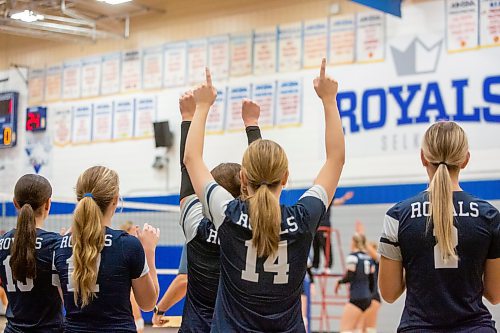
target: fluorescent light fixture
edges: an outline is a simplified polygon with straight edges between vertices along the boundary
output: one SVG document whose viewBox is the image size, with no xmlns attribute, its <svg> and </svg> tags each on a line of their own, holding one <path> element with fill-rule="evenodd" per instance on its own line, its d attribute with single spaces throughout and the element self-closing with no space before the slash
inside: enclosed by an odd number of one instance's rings
<svg viewBox="0 0 500 333">
<path fill-rule="evenodd" d="M 111 5 L 115 5 L 124 3 L 132 1 L 133 0 L 98 0 L 96 1 L 103 2 L 104 2 Z"/>
<path fill-rule="evenodd" d="M 25 10 L 22 12 L 20 12 L 13 14 L 10 16 L 12 19 L 19 20 L 30 23 L 33 22 L 40 20 L 44 20 L 44 16 L 43 15 L 35 14 L 33 11 L 29 10 Z"/>
</svg>

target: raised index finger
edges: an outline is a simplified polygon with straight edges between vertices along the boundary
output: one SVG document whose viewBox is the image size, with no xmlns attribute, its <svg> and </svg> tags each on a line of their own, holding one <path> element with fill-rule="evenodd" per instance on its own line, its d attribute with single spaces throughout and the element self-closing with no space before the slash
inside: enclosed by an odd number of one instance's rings
<svg viewBox="0 0 500 333">
<path fill-rule="evenodd" d="M 326 75 L 325 76 L 326 68 L 326 58 L 323 58 L 322 61 L 320 72 L 320 79 L 324 79 Z"/>
<path fill-rule="evenodd" d="M 208 67 L 206 67 L 206 81 L 208 86 L 212 86 L 212 79 L 210 71 Z"/>
</svg>

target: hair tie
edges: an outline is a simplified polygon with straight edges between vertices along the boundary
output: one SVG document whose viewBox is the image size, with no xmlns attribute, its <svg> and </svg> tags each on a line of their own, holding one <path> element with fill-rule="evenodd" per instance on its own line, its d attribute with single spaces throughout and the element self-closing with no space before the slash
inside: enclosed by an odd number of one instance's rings
<svg viewBox="0 0 500 333">
<path fill-rule="evenodd" d="M 94 198 L 93 194 L 91 193 L 85 193 L 83 196 L 83 198 L 87 197 Z"/>
<path fill-rule="evenodd" d="M 444 165 L 447 167 L 449 166 L 446 162 L 442 161 L 438 163 L 438 166 L 443 164 Z"/>
</svg>

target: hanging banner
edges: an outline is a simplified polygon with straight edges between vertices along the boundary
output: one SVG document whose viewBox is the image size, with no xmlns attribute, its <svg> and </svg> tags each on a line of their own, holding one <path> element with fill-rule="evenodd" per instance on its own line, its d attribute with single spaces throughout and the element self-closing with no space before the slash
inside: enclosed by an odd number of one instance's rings
<svg viewBox="0 0 500 333">
<path fill-rule="evenodd" d="M 252 90 L 252 100 L 256 102 L 260 107 L 259 127 L 263 128 L 268 128 L 273 126 L 274 124 L 276 83 L 274 81 L 270 81 L 253 85 Z"/>
<path fill-rule="evenodd" d="M 63 146 L 67 145 L 71 142 L 72 134 L 72 110 L 71 106 L 67 105 L 60 105 L 54 106 L 49 108 L 50 113 L 53 117 L 54 131 L 53 129 L 54 134 L 53 139 L 54 145 L 59 146 Z"/>
<path fill-rule="evenodd" d="M 188 51 L 188 67 L 188 80 L 190 84 L 200 84 L 205 82 L 205 69 L 208 63 L 207 54 L 207 39 L 199 39 L 197 40 L 191 40 L 187 42 Z"/>
<path fill-rule="evenodd" d="M 208 114 L 206 129 L 208 134 L 222 133 L 224 129 L 224 123 L 226 111 L 226 88 L 217 91 L 217 97 L 215 102 L 212 106 Z"/>
<path fill-rule="evenodd" d="M 168 88 L 171 87 L 181 86 L 186 84 L 187 56 L 187 46 L 185 42 L 168 43 L 164 47 L 163 61 L 164 65 L 163 86 Z"/>
<path fill-rule="evenodd" d="M 223 35 L 221 36 L 212 37 L 208 39 L 208 67 L 209 67 L 214 81 L 223 80 L 227 79 L 229 76 L 229 35 Z"/>
<path fill-rule="evenodd" d="M 470 0 L 466 1 L 460 0 L 446 0 L 446 18 L 447 26 L 446 30 L 447 34 L 447 46 L 448 52 L 454 52 L 477 48 L 479 44 L 479 21 L 478 23 L 479 7 L 478 0 Z"/>
<path fill-rule="evenodd" d="M 121 58 L 121 53 L 111 53 L 113 54 L 104 55 L 102 59 L 101 87 L 101 94 L 103 95 L 114 94 L 119 93 L 120 89 Z"/>
<path fill-rule="evenodd" d="M 258 75 L 275 73 L 277 68 L 277 31 L 275 27 L 267 28 L 259 29 L 254 31 L 253 52 L 253 57 L 254 61 L 253 68 L 253 74 Z"/>
<path fill-rule="evenodd" d="M 63 68 L 63 78 L 62 82 L 63 96 L 64 99 L 72 99 L 80 97 L 81 71 L 81 64 L 79 60 L 77 61 L 73 61 L 64 63 Z"/>
<path fill-rule="evenodd" d="M 141 97 L 136 99 L 136 104 L 134 122 L 134 137 L 139 138 L 149 138 L 154 135 L 153 128 L 153 123 L 156 119 L 157 109 L 157 101 L 156 96 L 149 96 L 147 97 Z"/>
<path fill-rule="evenodd" d="M 28 76 L 28 96 L 29 104 L 32 105 L 41 103 L 44 99 L 45 85 L 45 68 L 41 68 L 37 69 L 30 69 Z"/>
<path fill-rule="evenodd" d="M 276 126 L 288 126 L 299 125 L 302 121 L 302 84 L 300 80 L 285 80 L 283 81 L 278 81 L 277 94 L 277 99 Z"/>
<path fill-rule="evenodd" d="M 480 45 L 483 47 L 500 46 L 500 4 L 498 0 L 480 0 Z"/>
<path fill-rule="evenodd" d="M 250 88 L 249 84 L 244 86 L 240 86 L 232 87 L 228 88 L 228 95 L 227 99 L 228 103 L 226 118 L 226 124 L 225 128 L 229 131 L 234 131 L 243 130 L 244 126 L 243 121 L 241 116 L 242 104 L 243 99 L 247 99 L 250 98 Z"/>
<path fill-rule="evenodd" d="M 129 139 L 133 137 L 134 125 L 134 99 L 123 99 L 115 101 L 114 105 L 113 128 L 113 140 L 124 140 Z"/>
<path fill-rule="evenodd" d="M 89 103 L 85 103 L 73 107 L 72 137 L 72 144 L 82 144 L 91 142 L 92 132 L 92 113 L 93 105 Z"/>
<path fill-rule="evenodd" d="M 358 13 L 357 18 L 356 53 L 358 62 L 366 62 L 379 61 L 384 59 L 385 55 L 385 15 L 377 12 L 366 12 L 364 13 Z"/>
<path fill-rule="evenodd" d="M 238 35 L 230 35 L 230 76 L 232 77 L 248 75 L 252 74 L 252 57 L 253 53 L 252 48 L 252 34 L 242 34 Z"/>
<path fill-rule="evenodd" d="M 278 71 L 280 72 L 299 71 L 302 67 L 302 23 L 293 23 L 295 24 L 280 25 L 278 29 L 278 43 L 279 47 L 278 52 L 279 56 Z"/>
<path fill-rule="evenodd" d="M 327 57 L 328 22 L 328 19 L 320 19 L 316 20 L 304 21 L 304 45 L 303 68 L 317 68 L 321 63 L 322 59 Z"/>
<path fill-rule="evenodd" d="M 51 66 L 47 68 L 46 72 L 45 89 L 45 101 L 53 101 L 61 99 L 62 67 L 61 65 L 54 65 L 56 66 Z"/>
<path fill-rule="evenodd" d="M 136 91 L 141 89 L 142 76 L 141 55 L 141 50 L 135 50 L 133 51 L 127 51 L 122 53 L 122 60 L 121 83 L 121 92 L 125 92 Z"/>
<path fill-rule="evenodd" d="M 356 31 L 355 27 L 356 21 L 355 15 L 345 15 L 341 16 L 330 17 L 329 32 L 329 63 L 334 64 L 340 64 L 353 63 L 355 59 L 355 35 Z"/>
<path fill-rule="evenodd" d="M 93 113 L 93 129 L 92 142 L 98 142 L 108 141 L 112 139 L 113 122 L 113 102 L 109 101 L 100 101 L 94 104 Z"/>
<path fill-rule="evenodd" d="M 142 85 L 143 89 L 158 89 L 162 87 L 163 80 L 162 76 L 164 72 L 163 67 L 163 47 L 152 47 L 144 50 L 143 57 L 143 83 Z"/>
<path fill-rule="evenodd" d="M 81 97 L 87 97 L 98 96 L 100 92 L 101 72 L 101 67 L 102 57 L 92 57 L 88 58 L 82 59 L 82 78 Z"/>
</svg>

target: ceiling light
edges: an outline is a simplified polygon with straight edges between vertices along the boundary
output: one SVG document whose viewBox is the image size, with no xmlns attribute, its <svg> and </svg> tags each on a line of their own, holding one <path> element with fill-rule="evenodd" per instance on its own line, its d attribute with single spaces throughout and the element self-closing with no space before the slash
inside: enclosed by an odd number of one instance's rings
<svg viewBox="0 0 500 333">
<path fill-rule="evenodd" d="M 33 11 L 29 10 L 25 10 L 22 12 L 20 12 L 13 14 L 10 16 L 12 19 L 19 20 L 30 23 L 33 22 L 40 20 L 44 20 L 44 16 L 43 15 L 35 14 Z"/>
<path fill-rule="evenodd" d="M 104 2 L 111 5 L 115 5 L 124 3 L 132 1 L 133 0 L 98 0 L 96 1 L 103 2 Z"/>
</svg>

